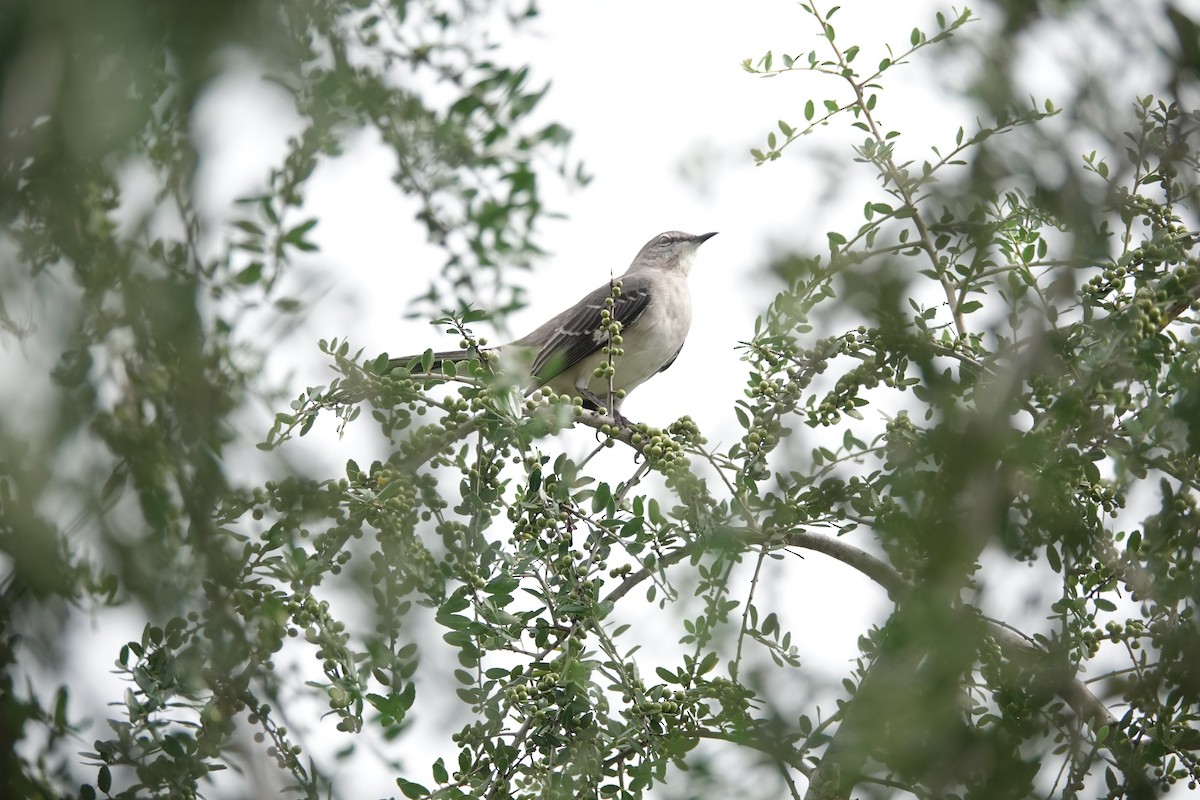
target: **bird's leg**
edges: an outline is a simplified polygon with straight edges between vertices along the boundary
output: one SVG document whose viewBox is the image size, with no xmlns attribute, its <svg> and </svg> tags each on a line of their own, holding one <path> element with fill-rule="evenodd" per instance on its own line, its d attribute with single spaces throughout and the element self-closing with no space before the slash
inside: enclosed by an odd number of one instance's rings
<svg viewBox="0 0 1200 800">
<path fill-rule="evenodd" d="M 619 426 L 623 428 L 630 427 L 630 423 L 628 419 L 621 414 L 615 407 L 615 403 L 609 404 L 585 387 L 576 387 L 576 388 L 584 402 L 585 407 L 598 412 L 602 409 L 607 409 Z"/>
</svg>

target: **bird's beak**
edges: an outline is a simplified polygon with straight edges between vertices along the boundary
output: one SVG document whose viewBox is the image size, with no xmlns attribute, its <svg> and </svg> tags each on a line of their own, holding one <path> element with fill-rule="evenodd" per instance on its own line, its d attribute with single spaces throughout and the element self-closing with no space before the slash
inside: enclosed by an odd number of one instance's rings
<svg viewBox="0 0 1200 800">
<path fill-rule="evenodd" d="M 697 246 L 698 246 L 714 236 L 717 235 L 717 232 L 708 232 L 710 233 L 701 234 L 694 237 L 694 240 Z"/>
</svg>

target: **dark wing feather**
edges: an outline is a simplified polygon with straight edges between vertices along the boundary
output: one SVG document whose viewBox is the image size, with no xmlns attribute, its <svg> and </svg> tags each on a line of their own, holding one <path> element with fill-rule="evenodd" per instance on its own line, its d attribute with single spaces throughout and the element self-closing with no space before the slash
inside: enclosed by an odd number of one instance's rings
<svg viewBox="0 0 1200 800">
<path fill-rule="evenodd" d="M 517 343 L 532 346 L 541 345 L 532 365 L 532 374 L 537 381 L 545 383 L 594 353 L 602 347 L 605 338 L 597 335 L 602 321 L 601 314 L 611 293 L 611 286 L 607 284 L 591 292 L 577 304 L 554 318 Z M 622 279 L 622 289 L 612 308 L 613 317 L 621 323 L 623 331 L 628 331 L 642 314 L 650 302 L 649 281 L 627 276 Z"/>
</svg>

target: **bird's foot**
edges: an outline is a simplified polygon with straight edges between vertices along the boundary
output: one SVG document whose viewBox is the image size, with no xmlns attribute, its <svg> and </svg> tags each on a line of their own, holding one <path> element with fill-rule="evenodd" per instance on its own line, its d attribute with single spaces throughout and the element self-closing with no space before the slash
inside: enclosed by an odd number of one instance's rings
<svg viewBox="0 0 1200 800">
<path fill-rule="evenodd" d="M 630 428 L 633 424 L 615 407 L 615 403 L 606 401 L 585 389 L 579 388 L 584 407 L 599 414 L 609 414 L 620 429 Z"/>
</svg>

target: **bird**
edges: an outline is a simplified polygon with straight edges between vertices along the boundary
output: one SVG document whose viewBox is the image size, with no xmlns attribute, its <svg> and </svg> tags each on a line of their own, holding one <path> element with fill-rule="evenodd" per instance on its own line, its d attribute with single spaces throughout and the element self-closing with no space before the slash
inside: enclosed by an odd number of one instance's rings
<svg viewBox="0 0 1200 800">
<path fill-rule="evenodd" d="M 498 352 L 502 364 L 519 364 L 523 384 L 531 391 L 545 386 L 558 395 L 580 396 L 586 409 L 609 411 L 619 423 L 627 423 L 619 411 L 624 395 L 673 364 L 682 349 L 693 319 L 688 279 L 698 247 L 717 233 L 693 234 L 669 230 L 647 241 L 620 277 L 602 285 L 525 336 L 486 352 Z M 426 360 L 426 353 L 390 358 L 387 369 L 407 368 L 413 375 L 433 373 L 445 362 L 463 362 L 481 355 L 478 349 L 434 352 L 432 360 Z M 611 357 L 604 350 L 614 342 L 602 312 L 607 311 L 620 325 L 620 355 L 615 357 L 612 379 L 597 370 Z"/>
</svg>

